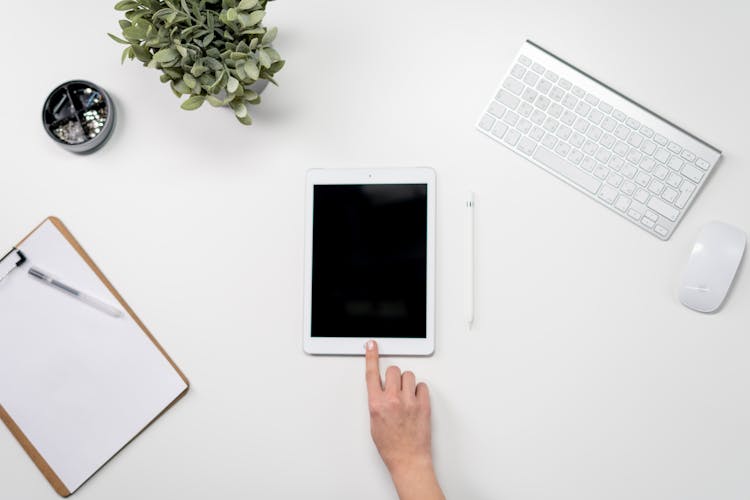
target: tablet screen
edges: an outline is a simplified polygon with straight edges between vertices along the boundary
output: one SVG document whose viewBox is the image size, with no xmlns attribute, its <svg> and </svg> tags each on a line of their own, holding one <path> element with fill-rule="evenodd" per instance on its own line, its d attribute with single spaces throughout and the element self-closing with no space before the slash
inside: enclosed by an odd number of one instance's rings
<svg viewBox="0 0 750 500">
<path fill-rule="evenodd" d="M 426 338 L 427 256 L 427 184 L 357 184 L 352 185 L 315 185 L 313 195 L 313 243 L 311 337 Z"/>
</svg>

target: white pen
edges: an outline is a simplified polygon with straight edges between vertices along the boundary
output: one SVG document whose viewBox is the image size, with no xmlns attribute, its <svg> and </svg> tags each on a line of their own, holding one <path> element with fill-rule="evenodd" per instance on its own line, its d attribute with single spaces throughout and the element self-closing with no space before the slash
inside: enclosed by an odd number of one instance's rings
<svg viewBox="0 0 750 500">
<path fill-rule="evenodd" d="M 475 257 L 474 211 L 474 192 L 469 192 L 467 196 L 465 204 L 466 216 L 466 245 L 465 294 L 465 319 L 470 330 L 474 319 L 474 297 L 475 285 L 474 281 L 475 275 L 474 263 Z"/>
<path fill-rule="evenodd" d="M 65 293 L 105 313 L 114 317 L 120 317 L 122 313 L 120 310 L 100 300 L 85 293 L 75 289 L 61 282 L 55 278 L 37 268 L 33 267 L 29 269 L 28 274 L 44 283 Z"/>
</svg>

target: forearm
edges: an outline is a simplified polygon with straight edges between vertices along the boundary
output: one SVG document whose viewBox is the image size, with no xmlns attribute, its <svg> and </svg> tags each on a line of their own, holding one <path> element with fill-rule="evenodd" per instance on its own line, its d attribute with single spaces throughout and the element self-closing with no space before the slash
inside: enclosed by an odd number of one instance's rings
<svg viewBox="0 0 750 500">
<path fill-rule="evenodd" d="M 418 464 L 412 464 L 394 467 L 391 471 L 391 475 L 395 486 L 399 496 L 400 500 L 445 500 L 445 497 L 438 483 L 431 460 Z"/>
</svg>

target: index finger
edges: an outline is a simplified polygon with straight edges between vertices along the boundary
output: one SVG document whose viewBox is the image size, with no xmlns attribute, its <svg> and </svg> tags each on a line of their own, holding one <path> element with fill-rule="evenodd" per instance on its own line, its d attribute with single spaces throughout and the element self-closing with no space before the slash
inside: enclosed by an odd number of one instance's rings
<svg viewBox="0 0 750 500">
<path fill-rule="evenodd" d="M 381 378 L 380 376 L 379 365 L 378 348 L 377 344 L 374 340 L 370 340 L 365 344 L 366 352 L 366 378 L 368 394 L 371 396 L 382 390 Z"/>
</svg>

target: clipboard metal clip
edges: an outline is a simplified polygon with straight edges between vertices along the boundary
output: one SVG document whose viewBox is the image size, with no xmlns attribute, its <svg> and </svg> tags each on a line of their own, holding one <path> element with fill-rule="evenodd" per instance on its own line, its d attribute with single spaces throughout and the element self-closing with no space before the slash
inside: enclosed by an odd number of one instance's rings
<svg viewBox="0 0 750 500">
<path fill-rule="evenodd" d="M 13 249 L 0 259 L 0 283 L 14 270 L 24 264 L 27 260 L 25 256 L 21 251 L 14 247 Z"/>
</svg>

